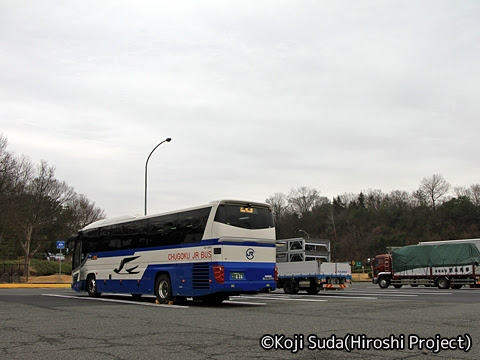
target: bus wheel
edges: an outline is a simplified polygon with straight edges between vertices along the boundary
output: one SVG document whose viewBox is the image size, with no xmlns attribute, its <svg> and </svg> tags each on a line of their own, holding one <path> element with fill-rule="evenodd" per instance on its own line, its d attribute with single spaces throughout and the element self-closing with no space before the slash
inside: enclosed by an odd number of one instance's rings
<svg viewBox="0 0 480 360">
<path fill-rule="evenodd" d="M 157 301 L 161 304 L 163 304 L 167 303 L 171 300 L 172 296 L 172 292 L 170 280 L 168 276 L 168 275 L 163 274 L 157 277 L 155 288 L 155 294 Z"/>
<path fill-rule="evenodd" d="M 91 274 L 87 277 L 86 285 L 87 283 L 87 291 L 89 296 L 92 297 L 98 297 L 102 294 L 101 293 L 97 291 L 96 280 L 95 275 Z"/>
<path fill-rule="evenodd" d="M 439 289 L 448 289 L 450 286 L 449 281 L 444 277 L 440 277 L 437 281 L 437 285 Z"/>
</svg>

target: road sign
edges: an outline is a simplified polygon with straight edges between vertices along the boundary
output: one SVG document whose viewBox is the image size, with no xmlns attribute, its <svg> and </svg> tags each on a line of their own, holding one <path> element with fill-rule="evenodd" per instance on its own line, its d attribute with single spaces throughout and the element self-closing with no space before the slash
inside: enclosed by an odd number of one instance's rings
<svg viewBox="0 0 480 360">
<path fill-rule="evenodd" d="M 57 241 L 56 244 L 56 248 L 59 249 L 65 249 L 65 241 Z"/>
</svg>

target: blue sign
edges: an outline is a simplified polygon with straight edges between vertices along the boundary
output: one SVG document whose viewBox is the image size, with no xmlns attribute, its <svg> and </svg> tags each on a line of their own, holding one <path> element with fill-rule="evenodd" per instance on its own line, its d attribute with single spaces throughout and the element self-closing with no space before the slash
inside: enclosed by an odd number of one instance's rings
<svg viewBox="0 0 480 360">
<path fill-rule="evenodd" d="M 56 248 L 59 249 L 65 249 L 65 241 L 57 241 L 56 244 Z"/>
</svg>

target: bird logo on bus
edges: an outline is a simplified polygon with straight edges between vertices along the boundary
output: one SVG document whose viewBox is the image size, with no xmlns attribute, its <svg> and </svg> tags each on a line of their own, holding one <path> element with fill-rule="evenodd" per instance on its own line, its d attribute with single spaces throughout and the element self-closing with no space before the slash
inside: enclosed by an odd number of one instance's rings
<svg viewBox="0 0 480 360">
<path fill-rule="evenodd" d="M 140 257 L 141 256 L 135 256 L 133 257 L 128 257 L 121 260 L 120 264 L 118 269 L 116 269 L 112 270 L 116 273 L 121 275 L 125 273 L 121 273 L 122 270 L 126 264 Z M 126 273 L 127 274 L 137 274 L 140 272 L 138 271 L 134 271 L 138 266 L 138 265 L 131 268 L 125 268 Z"/>
<path fill-rule="evenodd" d="M 254 256 L 254 249 L 250 248 L 248 250 L 247 248 L 246 254 L 246 258 L 249 260 L 253 260 Z"/>
</svg>

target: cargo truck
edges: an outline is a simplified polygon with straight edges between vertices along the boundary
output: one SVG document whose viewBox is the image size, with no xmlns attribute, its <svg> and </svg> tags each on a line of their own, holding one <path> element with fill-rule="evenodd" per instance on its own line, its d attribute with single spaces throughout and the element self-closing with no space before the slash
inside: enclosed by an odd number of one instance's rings
<svg viewBox="0 0 480 360">
<path fill-rule="evenodd" d="M 283 288 L 285 293 L 290 294 L 295 294 L 302 290 L 306 290 L 308 294 L 316 294 L 322 289 L 342 289 L 349 286 L 351 282 L 351 268 L 350 263 L 330 263 L 330 244 L 328 240 L 323 240 L 296 238 L 294 239 L 277 240 L 277 265 L 278 271 L 277 288 Z"/>
<path fill-rule="evenodd" d="M 416 286 L 421 285 L 443 289 L 451 288 L 458 289 L 465 285 L 476 287 L 480 285 L 480 252 L 475 244 L 469 243 L 453 243 L 449 244 L 429 245 L 412 245 L 394 249 L 391 254 L 376 255 L 372 268 L 373 283 L 378 284 L 380 288 L 387 288 L 391 285 L 396 288 L 400 288 L 404 285 Z"/>
</svg>

